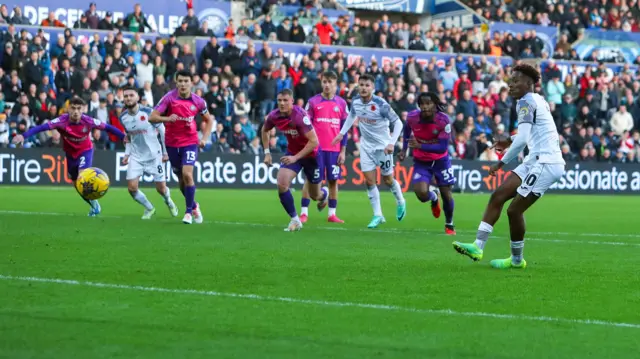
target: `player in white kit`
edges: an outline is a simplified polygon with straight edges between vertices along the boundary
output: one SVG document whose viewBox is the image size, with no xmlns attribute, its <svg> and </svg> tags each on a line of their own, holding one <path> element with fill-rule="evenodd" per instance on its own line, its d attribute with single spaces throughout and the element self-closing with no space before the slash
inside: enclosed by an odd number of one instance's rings
<svg viewBox="0 0 640 359">
<path fill-rule="evenodd" d="M 145 174 L 153 176 L 157 191 L 163 198 L 173 217 L 178 216 L 178 210 L 170 196 L 170 191 L 166 184 L 166 178 L 163 164 L 168 158 L 164 144 L 165 129 L 163 123 L 150 123 L 149 120 L 152 109 L 138 104 L 139 98 L 137 90 L 132 87 L 125 87 L 123 95 L 126 110 L 121 114 L 120 121 L 124 127 L 128 140 L 126 144 L 125 155 L 122 161 L 123 165 L 128 165 L 126 178 L 128 183 L 128 190 L 133 199 L 142 205 L 145 209 L 142 219 L 150 219 L 156 212 L 154 207 L 139 188 L 139 178 Z"/>
<path fill-rule="evenodd" d="M 529 154 L 507 179 L 492 195 L 477 232 L 476 241 L 472 243 L 453 242 L 453 247 L 460 253 L 469 257 L 475 261 L 482 260 L 484 246 L 498 219 L 504 205 L 509 199 L 514 198 L 507 210 L 509 221 L 511 245 L 511 258 L 492 260 L 490 263 L 492 267 L 500 269 L 513 268 L 526 268 L 526 262 L 523 257 L 525 227 L 524 212 L 536 202 L 564 174 L 565 166 L 559 143 L 559 137 L 548 104 L 543 97 L 534 92 L 534 86 L 540 79 L 540 74 L 533 66 L 522 64 L 514 67 L 509 86 L 510 95 L 517 101 L 518 133 L 510 138 L 497 141 L 495 147 L 500 151 L 509 148 L 501 160 L 489 170 L 492 176 L 507 163 L 517 158 L 526 145 L 529 150 Z"/>
<path fill-rule="evenodd" d="M 358 88 L 359 95 L 353 99 L 350 112 L 338 135 L 334 138 L 332 145 L 339 143 L 353 125 L 357 118 L 360 132 L 360 167 L 365 177 L 369 199 L 373 209 L 374 215 L 367 228 L 375 228 L 385 221 L 381 208 L 379 192 L 377 186 L 377 168 L 380 167 L 383 182 L 389 187 L 396 200 L 397 206 L 396 216 L 399 222 L 406 216 L 406 206 L 401 187 L 394 177 L 394 166 L 393 157 L 395 146 L 403 129 L 403 124 L 398 116 L 384 99 L 373 95 L 375 79 L 370 75 L 366 74 L 359 77 Z M 388 128 L 393 125 L 393 132 Z"/>
</svg>

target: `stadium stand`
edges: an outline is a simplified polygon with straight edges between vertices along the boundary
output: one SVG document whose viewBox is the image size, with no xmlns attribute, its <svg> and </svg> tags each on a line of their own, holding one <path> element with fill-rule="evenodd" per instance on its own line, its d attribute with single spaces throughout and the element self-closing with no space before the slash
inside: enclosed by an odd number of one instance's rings
<svg viewBox="0 0 640 359">
<path fill-rule="evenodd" d="M 561 33 L 552 55 L 556 60 L 539 60 L 550 56 L 533 29 L 514 34 L 506 31 L 484 31 L 479 27 L 470 29 L 431 27 L 423 30 L 420 25 L 391 21 L 383 14 L 378 22 L 342 15 L 329 19 L 318 2 L 291 17 L 269 16 L 273 4 L 251 2 L 248 6 L 254 14 L 265 14 L 257 21 L 244 19 L 237 26 L 230 21 L 221 38 L 214 37 L 206 22 L 201 23 L 190 8 L 173 35 L 164 37 L 145 32 L 152 29 L 138 4 L 130 14 L 114 22 L 109 11 L 100 19 L 93 3 L 69 30 L 52 14 L 39 24 L 31 24 L 16 6 L 11 13 L 4 4 L 0 9 L 1 47 L 0 147 L 9 147 L 12 136 L 63 114 L 71 96 L 80 96 L 88 102 L 87 113 L 122 129 L 118 119 L 122 109 L 122 85 L 131 84 L 139 88 L 143 104 L 152 106 L 172 87 L 172 74 L 185 67 L 193 73 L 194 91 L 204 97 L 218 124 L 204 151 L 260 154 L 262 150 L 256 135 L 266 113 L 274 108 L 275 93 L 284 88 L 293 88 L 299 105 L 319 91 L 318 73 L 327 69 L 337 71 L 340 80 L 339 95 L 349 100 L 354 94 L 358 76 L 366 72 L 375 76 L 377 94 L 387 99 L 402 119 L 416 106 L 416 94 L 421 91 L 435 91 L 446 101 L 455 132 L 449 151 L 457 158 L 495 161 L 499 157 L 489 147 L 496 137 L 516 131 L 515 105 L 505 89 L 513 61 L 533 61 L 542 66 L 543 81 L 537 90 L 549 101 L 561 138 L 563 154 L 570 161 L 638 162 L 640 107 L 640 75 L 629 64 L 612 66 L 602 62 L 578 63 L 565 60 L 579 60 L 570 44 L 581 36 L 581 29 L 593 27 L 637 31 L 638 3 L 634 0 L 627 2 L 626 8 L 616 12 L 615 2 L 603 1 L 607 6 L 595 9 L 578 1 L 569 5 L 540 5 L 536 2 L 512 1 L 507 6 L 496 6 L 501 2 L 473 0 L 466 3 L 487 18 L 517 24 L 558 25 Z M 52 131 L 26 140 L 25 147 L 60 147 L 60 135 Z M 105 133 L 95 132 L 93 138 L 97 148 L 117 149 L 116 141 Z M 352 130 L 347 150 L 352 155 L 358 152 L 358 131 Z M 273 140 L 271 152 L 281 152 L 287 143 L 283 135 Z M 396 54 L 390 62 L 381 55 L 375 62 L 367 60 L 375 53 Z M 47 36 L 56 26 L 64 35 L 56 38 Z M 343 10 L 330 0 L 325 5 L 332 9 Z M 368 56 L 347 56 L 349 49 Z M 212 38 L 193 40 L 193 36 L 206 36 Z"/>
</svg>

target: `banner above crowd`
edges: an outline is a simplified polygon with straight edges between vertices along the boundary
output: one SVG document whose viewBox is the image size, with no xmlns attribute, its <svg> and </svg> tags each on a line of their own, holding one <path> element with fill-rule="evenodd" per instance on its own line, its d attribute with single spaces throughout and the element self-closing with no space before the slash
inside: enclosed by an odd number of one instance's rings
<svg viewBox="0 0 640 359">
<path fill-rule="evenodd" d="M 430 19 L 432 24 L 442 28 L 451 28 L 456 27 L 466 29 L 481 26 L 488 22 L 484 17 L 480 16 L 470 8 L 459 1 L 455 0 L 429 0 L 428 10 L 431 15 Z"/>
<path fill-rule="evenodd" d="M 5 3 L 11 10 L 15 6 L 21 7 L 23 15 L 27 17 L 32 24 L 38 25 L 47 18 L 49 12 L 54 12 L 56 19 L 64 23 L 66 27 L 72 28 L 74 24 L 89 7 L 89 2 L 82 0 L 68 0 L 57 2 L 53 2 L 49 0 L 10 0 Z M 187 11 L 185 2 L 178 0 L 156 0 L 149 2 L 140 2 L 142 10 L 154 32 L 165 35 L 172 34 L 180 24 Z M 223 35 L 231 14 L 231 2 L 214 0 L 200 0 L 195 3 L 194 8 L 196 15 L 200 21 L 207 21 L 210 29 L 219 36 Z M 114 21 L 125 17 L 132 12 L 136 2 L 121 0 L 111 0 L 100 4 L 97 10 L 99 17 L 103 18 L 107 11 L 112 12 Z"/>
<path fill-rule="evenodd" d="M 544 44 L 544 51 L 551 56 L 555 51 L 558 35 L 558 29 L 555 27 L 551 27 L 538 25 L 522 24 L 516 24 L 496 22 L 491 24 L 489 29 L 491 38 L 496 33 L 510 33 L 514 35 L 532 31 L 532 30 L 536 32 L 536 37 L 540 39 Z"/>
<path fill-rule="evenodd" d="M 620 31 L 602 30 L 585 30 L 583 38 L 576 43 L 573 47 L 582 60 L 593 59 L 594 52 L 598 51 L 595 57 L 598 61 L 625 63 L 634 63 L 637 57 L 640 56 L 640 34 Z"/>
<path fill-rule="evenodd" d="M 381 66 L 388 63 L 394 66 L 399 66 L 402 72 L 404 62 L 409 56 L 413 56 L 418 63 L 425 66 L 435 57 L 436 63 L 439 67 L 444 68 L 446 62 L 458 55 L 454 53 L 438 53 L 421 51 L 397 50 L 358 47 L 338 46 L 325 46 L 321 45 L 320 50 L 326 53 L 335 53 L 341 50 L 347 60 L 347 66 L 351 65 L 359 58 L 363 59 L 368 65 L 373 59 Z M 270 46 L 274 51 L 278 49 L 282 48 L 286 56 L 292 64 L 296 61 L 300 60 L 311 51 L 312 45 L 306 44 L 275 42 L 269 42 Z M 463 57 L 464 61 L 471 57 L 478 62 L 485 56 L 489 62 L 494 63 L 498 62 L 502 66 L 512 65 L 513 59 L 509 57 L 497 57 L 491 56 L 464 54 Z M 197 38 L 195 45 L 198 54 L 210 40 L 203 38 Z M 247 48 L 247 39 L 237 40 L 237 46 L 242 49 Z M 256 50 L 259 51 L 263 48 L 263 42 L 254 42 Z M 227 40 L 220 38 L 218 43 L 222 46 L 226 45 Z"/>
<path fill-rule="evenodd" d="M 380 11 L 399 12 L 410 13 L 419 15 L 427 13 L 427 2 L 434 0 L 337 0 L 337 3 L 347 8 L 352 9 L 369 10 Z"/>
</svg>

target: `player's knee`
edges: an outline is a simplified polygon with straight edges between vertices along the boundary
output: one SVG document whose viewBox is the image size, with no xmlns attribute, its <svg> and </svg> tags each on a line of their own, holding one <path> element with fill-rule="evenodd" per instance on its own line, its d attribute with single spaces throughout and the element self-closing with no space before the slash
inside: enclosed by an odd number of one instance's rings
<svg viewBox="0 0 640 359">
<path fill-rule="evenodd" d="M 493 192 L 490 197 L 489 204 L 491 206 L 499 206 L 503 205 L 506 200 L 503 195 L 502 195 L 498 192 Z"/>
<path fill-rule="evenodd" d="M 277 186 L 279 194 L 280 193 L 284 193 L 288 191 L 289 189 L 289 184 L 285 183 L 278 182 Z"/>
<path fill-rule="evenodd" d="M 393 176 L 384 176 L 383 179 L 384 183 L 389 187 L 393 185 L 394 180 Z"/>
<path fill-rule="evenodd" d="M 507 209 L 507 214 L 509 218 L 514 218 L 518 217 L 522 215 L 522 211 L 521 210 L 517 208 L 517 206 L 510 205 Z"/>
<path fill-rule="evenodd" d="M 181 178 L 185 186 L 192 186 L 194 185 L 194 181 L 193 174 L 191 173 L 183 173 Z"/>
<path fill-rule="evenodd" d="M 428 192 L 421 190 L 416 190 L 414 192 L 418 200 L 422 202 L 426 202 L 430 199 L 429 198 Z"/>
</svg>

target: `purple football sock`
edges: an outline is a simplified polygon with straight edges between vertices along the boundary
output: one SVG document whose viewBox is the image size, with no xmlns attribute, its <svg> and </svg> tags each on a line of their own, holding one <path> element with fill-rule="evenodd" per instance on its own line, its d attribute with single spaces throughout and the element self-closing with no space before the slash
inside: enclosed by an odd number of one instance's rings
<svg viewBox="0 0 640 359">
<path fill-rule="evenodd" d="M 192 213 L 192 211 L 194 207 L 194 203 L 196 187 L 194 186 L 185 186 L 184 189 L 185 201 L 186 205 L 186 209 L 185 213 Z"/>
<path fill-rule="evenodd" d="M 445 220 L 446 220 L 445 224 L 453 224 L 454 203 L 453 197 L 449 200 L 443 200 L 443 208 L 445 215 Z"/>
<path fill-rule="evenodd" d="M 333 209 L 337 208 L 337 199 L 329 199 L 328 204 L 329 208 L 333 208 Z"/>
<path fill-rule="evenodd" d="M 311 201 L 310 198 L 302 198 L 301 201 L 301 206 L 304 207 L 309 207 Z"/>
<path fill-rule="evenodd" d="M 279 193 L 280 201 L 282 205 L 285 210 L 289 215 L 292 218 L 297 216 L 297 213 L 295 207 L 294 199 L 289 189 L 287 191 L 283 193 Z"/>
</svg>

